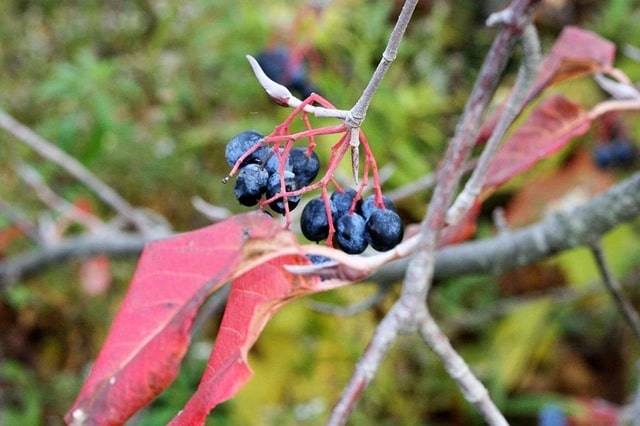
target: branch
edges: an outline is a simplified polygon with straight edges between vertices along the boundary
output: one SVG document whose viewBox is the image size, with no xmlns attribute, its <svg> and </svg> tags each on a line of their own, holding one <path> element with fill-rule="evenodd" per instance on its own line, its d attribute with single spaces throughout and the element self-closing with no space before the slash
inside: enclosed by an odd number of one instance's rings
<svg viewBox="0 0 640 426">
<path fill-rule="evenodd" d="M 60 166 L 93 191 L 101 199 L 130 223 L 135 225 L 143 233 L 147 228 L 143 217 L 111 187 L 105 183 L 73 157 L 67 154 L 56 146 L 43 138 L 5 112 L 0 108 L 0 127 L 31 148 L 44 158 Z"/>
<path fill-rule="evenodd" d="M 582 205 L 567 211 L 554 213 L 537 223 L 520 229 L 502 233 L 495 237 L 442 248 L 437 252 L 434 275 L 438 279 L 481 273 L 501 273 L 514 268 L 531 264 L 568 249 L 590 245 L 593 240 L 605 234 L 615 227 L 636 218 L 640 213 L 640 171 Z M 52 246 L 13 256 L 0 261 L 0 290 L 52 267 L 73 260 L 101 254 L 117 257 L 133 257 L 139 255 L 145 244 L 154 238 L 120 232 L 69 237 Z M 402 279 L 409 259 L 400 259 L 386 265 L 366 280 L 383 283 L 396 282 Z M 167 233 L 156 235 L 156 238 L 167 237 Z"/>
<path fill-rule="evenodd" d="M 407 28 L 414 10 L 419 0 L 406 0 L 398 17 L 380 61 L 369 82 L 365 88 L 361 96 L 350 111 L 348 116 L 345 121 L 348 126 L 352 128 L 359 128 L 366 115 L 369 106 L 373 97 L 386 73 L 395 59 L 402 39 Z"/>
<path fill-rule="evenodd" d="M 538 36 L 534 26 L 529 23 L 521 37 L 521 42 L 523 50 L 523 60 L 512 92 L 493 131 L 482 152 L 476 168 L 467 182 L 462 192 L 447 212 L 446 220 L 448 224 L 455 224 L 471 207 L 481 192 L 492 162 L 508 129 L 523 109 L 528 95 L 537 75 L 540 61 L 540 46 Z"/>
<path fill-rule="evenodd" d="M 604 255 L 600 242 L 596 242 L 591 245 L 591 250 L 603 279 L 605 286 L 617 305 L 623 316 L 638 339 L 640 339 L 640 317 L 628 299 L 623 294 L 620 284 L 613 275 Z"/>
<path fill-rule="evenodd" d="M 407 267 L 401 296 L 377 327 L 371 340 L 355 369 L 353 374 L 331 414 L 329 424 L 343 424 L 355 406 L 363 391 L 370 383 L 398 333 L 413 331 L 418 324 L 416 320 L 428 315 L 425 301 L 432 281 L 435 265 L 435 254 L 439 232 L 444 225 L 445 214 L 452 201 L 462 175 L 463 170 L 473 148 L 484 114 L 495 91 L 503 71 L 511 55 L 516 38 L 529 23 L 532 7 L 540 0 L 515 0 L 508 10 L 509 22 L 501 28 L 486 57 L 456 130 L 445 155 L 442 168 L 438 172 L 436 181 L 438 182 L 428 208 L 427 215 L 422 224 L 416 251 L 412 256 Z"/>
<path fill-rule="evenodd" d="M 504 232 L 493 238 L 440 248 L 436 256 L 435 278 L 440 279 L 478 273 L 493 273 L 498 274 L 514 268 L 531 264 L 563 251 L 580 246 L 589 246 L 594 239 L 605 234 L 618 225 L 635 219 L 640 213 L 640 171 L 613 186 L 606 192 L 592 198 L 589 202 L 565 211 L 560 211 L 546 217 L 538 223 L 509 232 Z M 369 278 L 378 282 L 390 282 L 401 280 L 409 260 L 403 259 L 392 262 Z"/>
<path fill-rule="evenodd" d="M 26 253 L 10 257 L 0 261 L 0 291 L 6 290 L 10 286 L 18 282 L 43 272 L 48 268 L 58 266 L 71 260 L 87 258 L 99 254 L 106 254 L 112 257 L 130 257 L 139 255 L 147 242 L 154 238 L 150 235 L 146 236 L 139 234 L 129 234 L 121 232 L 109 232 L 111 233 L 87 234 L 77 237 L 69 237 L 55 244 L 41 247 Z M 154 235 L 157 239 L 163 235 Z"/>
<path fill-rule="evenodd" d="M 447 372 L 458 384 L 466 400 L 475 405 L 478 410 L 484 417 L 488 424 L 502 426 L 508 425 L 507 421 L 499 410 L 490 398 L 487 389 L 474 375 L 464 360 L 455 350 L 452 346 L 448 338 L 439 327 L 431 315 L 427 311 L 427 315 L 419 320 L 419 325 L 418 329 L 420 334 L 430 347 L 441 359 Z"/>
</svg>

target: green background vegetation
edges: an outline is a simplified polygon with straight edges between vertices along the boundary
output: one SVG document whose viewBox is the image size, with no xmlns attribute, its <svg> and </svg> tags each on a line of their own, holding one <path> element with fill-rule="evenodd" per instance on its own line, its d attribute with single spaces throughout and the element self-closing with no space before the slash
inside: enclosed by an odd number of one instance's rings
<svg viewBox="0 0 640 426">
<path fill-rule="evenodd" d="M 326 98 L 339 107 L 348 109 L 360 94 L 377 63 L 398 10 L 388 1 L 336 0 L 317 16 L 301 1 L 105 1 L 0 1 L 0 107 L 81 161 L 135 205 L 154 210 L 167 218 L 176 231 L 190 230 L 208 223 L 190 204 L 194 195 L 235 212 L 245 211 L 220 180 L 229 171 L 223 157 L 226 141 L 238 132 L 252 128 L 268 134 L 289 112 L 273 104 L 259 88 L 244 57 L 272 44 L 310 45 L 311 77 Z M 454 342 L 510 418 L 530 422 L 544 403 L 552 401 L 571 408 L 576 383 L 596 383 L 602 371 L 615 375 L 616 394 L 604 385 L 591 395 L 622 403 L 634 392 L 638 347 L 600 286 L 589 252 L 579 249 L 559 256 L 551 265 L 561 271 L 563 284 L 574 297 L 538 296 L 504 297 L 495 276 L 473 276 L 437 283 L 430 304 Z M 383 189 L 389 190 L 413 181 L 434 170 L 495 32 L 482 26 L 491 2 L 458 0 L 422 2 L 397 59 L 375 98 L 364 127 L 379 164 L 393 170 Z M 78 289 L 78 262 L 50 270 L 0 295 L 0 424 L 61 425 L 61 415 L 69 408 L 104 339 L 136 264 L 133 260 L 112 262 L 113 284 L 106 293 L 92 297 Z M 256 375 L 235 399 L 219 407 L 210 418 L 218 424 L 322 424 L 376 325 L 396 295 L 397 288 L 376 308 L 348 318 L 315 313 L 304 299 L 283 310 L 269 325 L 250 357 Z M 400 338 L 352 417 L 352 424 L 482 424 L 427 347 L 413 335 Z M 113 213 L 64 171 L 40 159 L 25 147 L 8 142 L 13 136 L 0 132 L 0 195 L 36 220 L 45 209 L 11 169 L 20 160 L 37 168 L 52 188 L 67 199 L 88 198 L 94 210 L 107 221 Z M 546 50 L 565 23 L 590 28 L 620 45 L 639 42 L 638 1 L 596 1 L 564 2 L 575 9 L 560 23 L 540 17 L 543 44 Z M 195 388 L 214 338 L 216 319 L 197 339 L 175 384 L 131 423 L 154 426 L 165 422 L 177 412 Z M 606 237 L 606 252 L 624 283 L 638 283 L 639 246 L 635 227 L 626 226 Z M 361 285 L 317 297 L 324 302 L 349 305 L 375 293 L 373 286 Z M 399 203 L 406 222 L 421 220 L 429 194 L 425 192 Z M 593 105 L 603 94 L 568 85 L 562 89 Z M 620 54 L 618 63 L 635 81 L 640 78 L 639 64 Z M 575 357 L 584 364 L 573 379 L 557 378 Z M 7 248 L 6 257 L 29 247 L 21 240 Z M 318 145 L 320 157 L 328 158 L 330 138 Z M 482 222 L 480 236 L 492 234 L 491 226 Z M 518 188 L 514 188 L 490 205 L 499 205 Z M 571 149 L 589 149 L 587 137 Z M 512 81 L 516 64 L 511 66 L 505 82 Z M 0 215 L 0 228 L 8 225 L 8 219 Z M 547 288 L 560 284 L 542 280 Z M 552 168 L 563 167 L 557 159 Z"/>
</svg>

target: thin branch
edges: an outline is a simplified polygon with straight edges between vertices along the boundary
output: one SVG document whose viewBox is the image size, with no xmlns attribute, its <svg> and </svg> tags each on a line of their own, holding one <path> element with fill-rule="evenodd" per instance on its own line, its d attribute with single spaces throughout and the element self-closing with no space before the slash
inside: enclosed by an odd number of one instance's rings
<svg viewBox="0 0 640 426">
<path fill-rule="evenodd" d="M 308 307 L 314 311 L 343 317 L 352 316 L 364 311 L 368 310 L 377 305 L 389 294 L 390 286 L 379 286 L 379 287 L 375 294 L 360 302 L 345 306 L 340 306 L 332 304 L 311 301 L 307 303 Z"/>
<path fill-rule="evenodd" d="M 38 244 L 43 243 L 38 231 L 36 224 L 31 221 L 28 216 L 14 207 L 7 201 L 0 197 L 0 213 L 6 216 L 12 224 L 33 241 Z"/>
<path fill-rule="evenodd" d="M 385 195 L 394 202 L 410 197 L 418 193 L 432 189 L 436 183 L 436 177 L 435 173 L 429 173 L 405 185 L 386 192 Z M 472 159 L 465 164 L 463 173 L 467 173 L 475 168 L 477 163 L 477 159 Z"/>
<path fill-rule="evenodd" d="M 29 128 L 16 120 L 0 108 L 0 127 L 31 148 L 44 158 L 60 166 L 93 191 L 101 199 L 129 222 L 142 232 L 146 232 L 146 225 L 142 216 L 123 198 L 111 187 L 101 180 L 77 160 L 34 132 Z"/>
<path fill-rule="evenodd" d="M 448 338 L 442 331 L 428 312 L 427 315 L 419 319 L 418 330 L 422 338 L 426 341 L 429 346 L 441 359 L 447 372 L 458 384 L 466 400 L 475 405 L 478 410 L 482 414 L 489 425 L 501 426 L 508 425 L 507 421 L 491 399 L 485 386 L 478 380 L 462 357 L 455 351 Z"/>
<path fill-rule="evenodd" d="M 0 291 L 5 290 L 14 284 L 44 271 L 48 268 L 60 265 L 71 260 L 87 258 L 99 254 L 107 254 L 112 257 L 129 257 L 139 255 L 145 244 L 153 238 L 152 236 L 144 236 L 140 234 L 130 234 L 118 232 L 94 234 L 87 234 L 77 237 L 69 237 L 56 244 L 39 248 L 29 252 L 7 258 L 0 261 Z M 156 234 L 156 238 L 162 236 Z"/>
<path fill-rule="evenodd" d="M 523 49 L 523 61 L 520 67 L 512 92 L 492 133 L 483 150 L 476 167 L 461 193 L 447 212 L 446 222 L 451 225 L 457 223 L 473 204 L 481 192 L 493 159 L 498 151 L 502 140 L 508 129 L 523 109 L 528 95 L 537 75 L 540 61 L 540 43 L 534 26 L 529 24 L 520 38 Z"/>
<path fill-rule="evenodd" d="M 505 233 L 500 234 L 493 238 L 469 242 L 440 249 L 436 256 L 435 278 L 441 279 L 477 273 L 493 273 L 498 274 L 516 267 L 527 265 L 544 259 L 562 251 L 581 246 L 589 246 L 594 239 L 605 234 L 618 225 L 632 220 L 640 215 L 640 171 L 613 186 L 606 192 L 594 197 L 585 204 L 576 206 L 568 210 L 555 212 L 537 223 Z M 392 282 L 401 279 L 408 265 L 408 259 L 401 259 L 388 264 L 369 279 L 376 282 Z"/>
<path fill-rule="evenodd" d="M 16 172 L 24 182 L 32 188 L 39 199 L 50 208 L 58 213 L 64 218 L 82 225 L 89 230 L 95 230 L 105 225 L 103 221 L 93 214 L 84 211 L 61 197 L 52 190 L 45 182 L 41 175 L 34 168 L 24 164 L 18 164 L 16 167 Z"/>
<path fill-rule="evenodd" d="M 359 128 L 366 115 L 368 109 L 373 97 L 386 73 L 395 59 L 402 39 L 410 21 L 418 0 L 406 0 L 398 17 L 380 61 L 369 82 L 365 88 L 361 96 L 350 111 L 345 123 L 352 128 Z"/>
<path fill-rule="evenodd" d="M 557 212 L 532 225 L 500 234 L 495 237 L 441 248 L 436 254 L 434 277 L 440 279 L 477 273 L 499 273 L 536 262 L 568 249 L 591 244 L 594 238 L 602 236 L 618 225 L 634 219 L 640 214 L 640 171 L 587 202 L 570 210 Z M 121 257 L 134 257 L 139 255 L 145 243 L 152 238 L 139 235 L 119 232 L 111 232 L 107 234 L 87 235 L 66 238 L 53 246 L 35 250 L 0 260 L 0 291 L 10 285 L 68 261 L 85 258 L 98 254 Z M 367 279 L 368 282 L 388 283 L 401 281 L 409 260 L 405 258 L 389 263 Z M 157 234 L 157 238 L 169 236 L 166 232 Z"/>
<path fill-rule="evenodd" d="M 612 273 L 608 263 L 604 255 L 601 244 L 598 240 L 591 245 L 591 251 L 594 257 L 599 270 L 604 282 L 605 286 L 614 300 L 626 321 L 636 336 L 637 339 L 640 340 L 640 317 L 628 299 L 624 295 L 619 283 Z"/>
<path fill-rule="evenodd" d="M 519 24 L 527 24 L 531 14 L 531 7 L 540 0 L 516 0 L 509 9 L 514 18 L 510 25 L 503 26 L 496 37 L 482 67 L 464 111 L 444 158 L 442 167 L 438 172 L 437 184 L 421 229 L 417 250 L 410 259 L 406 272 L 401 296 L 377 327 L 370 343 L 358 362 L 351 378 L 342 393 L 331 414 L 329 424 L 338 425 L 343 424 L 364 390 L 368 386 L 398 333 L 412 331 L 417 325 L 418 318 L 428 315 L 425 302 L 434 272 L 437 238 L 440 230 L 444 225 L 444 218 L 462 174 L 463 168 L 469 157 L 478 133 L 483 116 L 496 89 L 500 77 L 511 55 L 515 39 L 523 29 Z"/>
<path fill-rule="evenodd" d="M 398 334 L 398 330 L 397 323 L 406 321 L 406 318 L 397 318 L 397 315 L 404 315 L 397 302 L 377 326 L 369 344 L 361 357 L 355 367 L 353 376 L 343 391 L 338 401 L 334 407 L 326 424 L 329 426 L 339 426 L 345 424 L 350 414 L 353 410 L 362 393 L 375 376 L 383 360 Z"/>
<path fill-rule="evenodd" d="M 636 384 L 636 389 L 634 398 L 632 404 L 630 416 L 632 420 L 631 425 L 634 426 L 640 426 L 640 382 Z M 636 373 L 640 371 L 640 364 L 636 363 Z"/>
</svg>

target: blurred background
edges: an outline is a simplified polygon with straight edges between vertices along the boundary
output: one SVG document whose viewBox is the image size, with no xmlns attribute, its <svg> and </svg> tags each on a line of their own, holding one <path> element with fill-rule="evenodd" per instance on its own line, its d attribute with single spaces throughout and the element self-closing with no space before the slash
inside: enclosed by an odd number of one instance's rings
<svg viewBox="0 0 640 426">
<path fill-rule="evenodd" d="M 135 206 L 154 211 L 180 232 L 204 226 L 211 222 L 191 205 L 195 196 L 232 214 L 246 211 L 220 181 L 229 171 L 223 155 L 227 140 L 247 128 L 267 134 L 291 112 L 274 104 L 259 87 L 244 56 L 278 50 L 296 59 L 298 80 L 289 82 L 298 92 L 317 91 L 339 108 L 348 109 L 356 101 L 378 62 L 402 2 L 360 0 L 251 2 L 242 0 L 87 1 L 7 0 L 0 2 L 0 108 L 80 161 Z M 537 424 L 539 418 L 560 422 L 563 416 L 585 425 L 601 414 L 604 424 L 625 413 L 637 392 L 639 346 L 605 291 L 589 250 L 582 249 L 565 252 L 548 261 L 504 274 L 468 276 L 437 282 L 429 305 L 447 333 L 513 424 Z M 56 265 L 26 280 L 0 287 L 0 425 L 60 425 L 106 335 L 135 268 L 136 258 L 112 259 L 101 256 Z M 375 97 L 363 127 L 385 177 L 383 192 L 391 192 L 432 173 L 453 130 L 496 30 L 483 26 L 487 15 L 505 5 L 499 1 L 421 1 L 396 60 Z M 322 424 L 379 321 L 398 294 L 398 285 L 386 283 L 386 295 L 371 309 L 349 316 L 318 312 L 307 299 L 293 303 L 274 318 L 255 347 L 249 360 L 256 374 L 236 398 L 218 407 L 210 416 L 212 424 Z M 599 193 L 635 169 L 638 128 L 634 114 L 620 114 L 594 126 L 592 131 L 500 191 L 486 202 L 476 238 L 494 235 L 491 211 L 503 206 L 509 226 L 517 227 L 540 220 L 549 209 Z M 400 337 L 352 417 L 353 425 L 463 425 L 483 423 L 429 350 L 417 336 Z M 40 157 L 6 131 L 0 133 L 0 262 L 37 247 L 15 225 L 15 214 L 34 224 L 54 242 L 87 231 L 76 224 L 69 225 L 38 198 L 19 171 L 27 164 L 60 197 L 108 222 L 115 214 L 81 183 L 61 168 Z M 545 52 L 566 24 L 593 30 L 618 45 L 616 64 L 635 81 L 640 80 L 640 1 L 548 0 L 536 18 Z M 195 389 L 215 336 L 218 314 L 197 335 L 177 381 L 130 424 L 159 426 L 174 416 Z M 605 254 L 636 307 L 640 299 L 640 246 L 637 222 L 618 227 L 604 238 Z M 365 283 L 315 297 L 314 301 L 347 307 L 379 292 L 380 285 Z M 553 88 L 588 107 L 607 97 L 591 79 L 581 79 Z M 424 214 L 430 191 L 419 189 L 396 201 L 406 224 L 418 222 Z M 518 61 L 512 61 L 497 97 L 504 99 L 516 74 Z M 608 153 L 614 139 L 625 147 L 626 157 L 613 161 Z M 316 150 L 326 165 L 332 138 L 322 138 Z M 350 182 L 346 163 L 337 178 Z"/>
</svg>

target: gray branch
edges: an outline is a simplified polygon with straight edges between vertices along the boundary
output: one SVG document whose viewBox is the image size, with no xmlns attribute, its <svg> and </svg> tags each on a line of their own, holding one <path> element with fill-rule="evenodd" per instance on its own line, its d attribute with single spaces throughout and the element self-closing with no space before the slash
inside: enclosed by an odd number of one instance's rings
<svg viewBox="0 0 640 426">
<path fill-rule="evenodd" d="M 502 234 L 490 239 L 480 240 L 443 248 L 436 254 L 435 278 L 443 278 L 478 273 L 500 273 L 521 266 L 530 264 L 571 248 L 590 245 L 595 238 L 605 234 L 619 224 L 632 220 L 640 214 L 640 171 L 627 179 L 615 185 L 608 191 L 594 198 L 584 205 L 578 206 L 569 211 L 554 213 L 536 224 Z M 402 259 L 392 263 L 374 275 L 372 279 L 379 282 L 390 282 L 402 280 L 408 259 Z"/>
<path fill-rule="evenodd" d="M 640 171 L 587 203 L 568 211 L 554 214 L 533 225 L 510 232 L 502 233 L 496 237 L 447 247 L 439 250 L 436 256 L 435 277 L 442 278 L 478 273 L 500 273 L 516 267 L 533 263 L 565 250 L 580 246 L 588 246 L 598 237 L 605 234 L 617 225 L 632 220 L 640 214 Z M 115 257 L 133 257 L 139 255 L 146 243 L 153 238 L 113 231 L 109 234 L 87 235 L 68 238 L 57 244 L 41 248 L 0 261 L 0 290 L 52 267 L 76 259 L 89 257 L 98 254 L 105 254 Z M 370 278 L 375 281 L 387 283 L 402 280 L 408 259 L 401 259 L 386 266 Z M 159 238 L 167 235 L 155 235 Z"/>
</svg>

